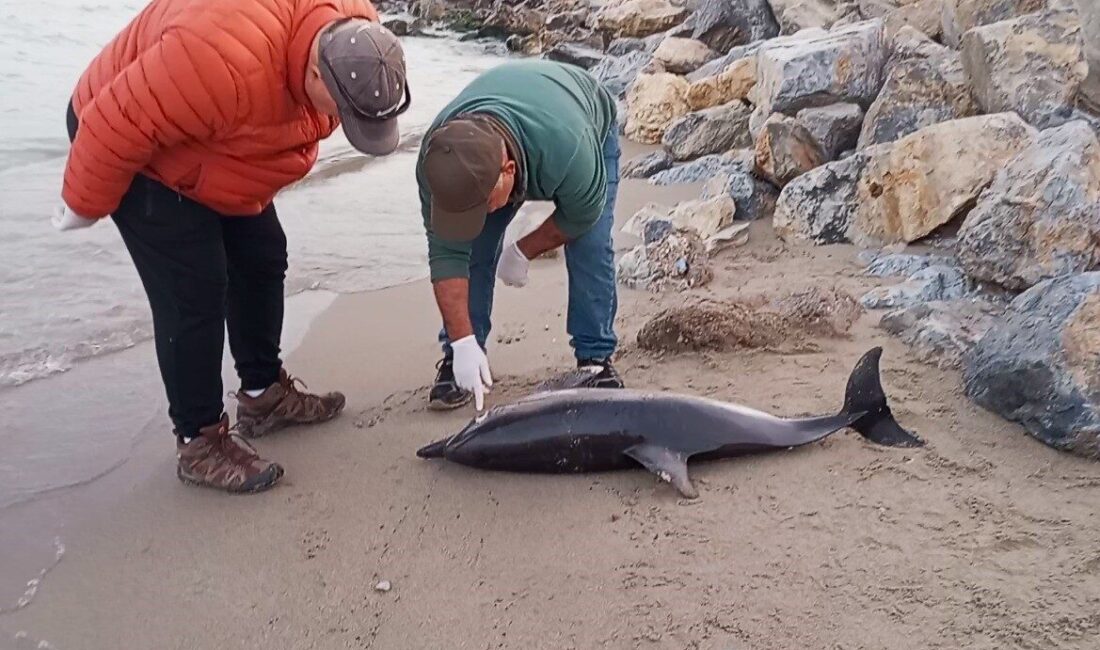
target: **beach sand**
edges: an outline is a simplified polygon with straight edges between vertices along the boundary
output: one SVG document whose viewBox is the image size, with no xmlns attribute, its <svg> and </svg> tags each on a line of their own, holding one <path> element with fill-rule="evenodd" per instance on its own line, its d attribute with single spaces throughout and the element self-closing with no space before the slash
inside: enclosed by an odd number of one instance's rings
<svg viewBox="0 0 1100 650">
<path fill-rule="evenodd" d="M 701 297 L 773 296 L 814 286 L 860 293 L 879 281 L 860 275 L 853 247 L 792 247 L 775 240 L 768 223 L 755 223 L 748 244 L 719 254 L 714 282 L 704 288 L 660 294 L 620 290 L 621 373 L 630 387 L 702 394 L 789 416 L 836 412 L 850 368 L 867 348 L 881 344 L 883 382 L 898 420 L 929 442 L 920 450 L 876 448 L 846 430 L 802 449 L 691 465 L 701 497 L 689 502 L 644 470 L 594 475 L 542 476 L 484 472 L 414 457 L 417 447 L 461 429 L 473 408 L 442 415 L 425 409 L 439 351 L 435 339 L 439 321 L 427 282 L 336 298 L 287 361 L 313 390 L 342 389 L 350 400 L 345 414 L 327 425 L 278 433 L 255 443 L 261 453 L 285 463 L 287 475 L 275 489 L 259 495 L 237 496 L 184 487 L 174 477 L 173 441 L 167 432 L 144 436 L 127 465 L 100 481 L 33 505 L 72 513 L 63 560 L 45 577 L 31 605 L 0 617 L 0 647 L 87 650 L 126 648 L 660 648 L 741 649 L 1096 648 L 1100 627 L 1100 465 L 1053 451 L 962 397 L 958 373 L 917 363 L 865 313 L 846 338 L 816 339 L 817 351 L 740 351 L 653 355 L 635 344 L 637 329 L 661 308 Z M 498 287 L 491 358 L 495 381 L 490 404 L 520 397 L 542 379 L 573 364 L 564 327 L 565 259 L 536 260 L 528 288 Z M 658 188 L 636 181 L 622 182 L 619 215 L 626 218 L 648 200 L 690 195 L 695 188 Z"/>
</svg>

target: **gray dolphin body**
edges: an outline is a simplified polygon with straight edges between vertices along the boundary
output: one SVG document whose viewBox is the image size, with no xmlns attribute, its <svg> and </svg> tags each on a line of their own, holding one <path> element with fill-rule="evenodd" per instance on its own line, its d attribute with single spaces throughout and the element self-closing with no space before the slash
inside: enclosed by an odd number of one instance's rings
<svg viewBox="0 0 1100 650">
<path fill-rule="evenodd" d="M 786 419 L 735 404 L 681 394 L 587 388 L 545 391 L 507 405 L 495 407 L 452 436 L 421 448 L 416 454 L 423 458 L 440 458 L 480 469 L 546 473 L 583 473 L 645 467 L 690 499 L 699 496 L 688 475 L 688 459 L 713 459 L 799 446 L 817 441 L 839 430 L 850 426 L 867 439 L 883 446 L 920 447 L 924 441 L 900 427 L 890 412 L 878 373 L 881 348 L 875 347 L 862 357 L 849 377 L 843 409 L 837 414 L 821 417 Z"/>
</svg>

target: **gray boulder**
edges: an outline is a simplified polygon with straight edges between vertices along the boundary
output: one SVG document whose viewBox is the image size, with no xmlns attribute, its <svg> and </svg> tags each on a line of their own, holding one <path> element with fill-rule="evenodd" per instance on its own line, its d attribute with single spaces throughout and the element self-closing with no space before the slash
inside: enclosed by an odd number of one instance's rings
<svg viewBox="0 0 1100 650">
<path fill-rule="evenodd" d="M 962 40 L 963 63 L 977 103 L 984 113 L 1014 111 L 1028 122 L 1040 128 L 1059 125 L 1068 120 L 1075 105 L 1078 91 L 1088 72 L 1080 34 L 1080 23 L 1074 11 L 1060 11 L 1031 14 L 973 29 L 966 33 Z"/>
<path fill-rule="evenodd" d="M 1013 300 L 1002 320 L 989 330 L 964 359 L 964 381 L 966 394 L 979 405 L 1012 421 L 1021 423 L 1032 436 L 1055 448 L 1092 458 L 1100 458 L 1100 327 L 1100 272 L 1092 272 L 1040 282 Z"/>
<path fill-rule="evenodd" d="M 866 293 L 859 301 L 866 309 L 875 309 L 909 307 L 931 301 L 955 300 L 963 297 L 967 290 L 966 278 L 961 270 L 954 266 L 940 265 L 933 265 L 916 272 L 905 281 L 897 285 L 878 287 Z"/>
<path fill-rule="evenodd" d="M 996 322 L 996 317 L 1001 310 L 994 304 L 981 298 L 969 297 L 960 300 L 924 302 L 888 311 L 882 317 L 879 323 L 880 328 L 900 338 L 909 348 L 914 357 L 920 361 L 943 368 L 959 368 L 964 357 Z"/>
<path fill-rule="evenodd" d="M 719 174 L 706 182 L 701 199 L 708 199 L 721 195 L 726 195 L 733 199 L 736 208 L 735 219 L 741 221 L 750 221 L 772 218 L 779 192 L 774 186 L 750 173 L 732 170 Z"/>
<path fill-rule="evenodd" d="M 972 116 L 978 112 L 972 97 L 969 83 L 958 54 L 952 51 L 943 54 L 926 57 L 907 57 L 890 63 L 883 88 L 868 110 L 858 140 L 860 147 L 894 141 L 927 126 L 950 120 Z"/>
<path fill-rule="evenodd" d="M 701 157 L 694 161 L 679 165 L 653 175 L 649 180 L 650 184 L 661 185 L 679 184 L 704 182 L 724 173 L 750 173 L 752 168 L 751 149 L 748 156 L 742 152 L 732 152 L 724 154 L 714 154 Z"/>
<path fill-rule="evenodd" d="M 856 147 L 864 117 L 863 110 L 856 104 L 840 103 L 823 107 L 803 109 L 797 113 L 797 121 L 804 126 L 818 144 L 826 161 L 835 160 L 841 152 Z"/>
<path fill-rule="evenodd" d="M 943 37 L 945 43 L 954 48 L 959 48 L 963 35 L 970 29 L 1017 17 L 1045 9 L 1049 5 L 1048 0 L 944 0 L 942 18 Z"/>
<path fill-rule="evenodd" d="M 671 154 L 674 159 L 681 161 L 693 159 L 703 155 L 719 153 L 734 149 L 752 146 L 752 141 L 748 128 L 748 121 L 751 110 L 742 102 L 736 101 L 723 105 L 686 114 L 670 124 L 662 137 L 662 144 Z"/>
<path fill-rule="evenodd" d="M 923 58 L 951 53 L 955 51 L 938 43 L 922 32 L 912 27 L 907 26 L 901 28 L 889 37 L 891 53 L 887 63 L 887 69 L 896 62 L 914 57 Z"/>
<path fill-rule="evenodd" d="M 627 90 L 641 72 L 652 60 L 652 56 L 644 51 L 635 51 L 619 57 L 608 56 L 595 65 L 591 70 L 592 75 L 608 89 L 612 94 L 621 99 L 625 98 Z"/>
<path fill-rule="evenodd" d="M 826 162 L 824 154 L 812 134 L 796 119 L 780 114 L 773 114 L 764 124 L 755 144 L 755 172 L 774 184 L 782 187 L 799 176 Z"/>
<path fill-rule="evenodd" d="M 570 64 L 589 70 L 603 60 L 604 56 L 601 52 L 586 46 L 574 43 L 559 43 L 544 53 L 543 58 Z"/>
<path fill-rule="evenodd" d="M 869 158 L 868 152 L 877 148 L 871 148 L 857 152 L 847 158 L 820 166 L 795 179 L 784 187 L 778 199 L 773 220 L 775 231 L 780 238 L 787 241 L 804 240 L 819 244 L 831 244 L 851 241 L 853 221 L 858 205 L 857 186 Z"/>
<path fill-rule="evenodd" d="M 959 258 L 970 277 L 1014 290 L 1022 290 L 1046 279 L 1100 268 L 1100 143 L 1095 132 L 1085 123 L 1078 121 L 1041 132 L 1037 142 L 1020 153 L 998 172 L 991 186 L 979 196 L 976 207 L 970 212 L 959 231 Z"/>
<path fill-rule="evenodd" d="M 668 0 L 620 0 L 622 1 L 604 4 L 596 13 L 593 20 L 594 27 L 600 31 L 615 37 L 643 37 L 665 31 L 682 22 L 687 16 L 688 10 Z"/>
<path fill-rule="evenodd" d="M 729 52 L 733 47 L 764 39 L 771 39 L 779 34 L 779 27 L 767 0 L 700 0 L 692 19 L 694 29 L 690 37 L 705 43 L 712 49 L 720 53 Z"/>
<path fill-rule="evenodd" d="M 881 20 L 862 22 L 828 31 L 810 29 L 795 35 L 776 39 L 764 45 L 757 55 L 757 82 L 751 96 L 755 104 L 766 114 L 779 112 L 792 113 L 804 108 L 847 102 L 867 106 L 875 99 L 882 85 L 884 65 L 888 54 Z"/>
<path fill-rule="evenodd" d="M 942 31 L 942 16 L 944 0 L 860 0 L 860 13 L 865 18 L 884 18 L 887 34 L 892 35 L 907 26 L 916 29 L 931 38 L 940 38 Z"/>
<path fill-rule="evenodd" d="M 659 172 L 671 168 L 674 162 L 668 152 L 662 148 L 653 152 L 639 156 L 623 164 L 621 171 L 621 177 L 625 178 L 638 179 L 648 178 Z"/>
</svg>

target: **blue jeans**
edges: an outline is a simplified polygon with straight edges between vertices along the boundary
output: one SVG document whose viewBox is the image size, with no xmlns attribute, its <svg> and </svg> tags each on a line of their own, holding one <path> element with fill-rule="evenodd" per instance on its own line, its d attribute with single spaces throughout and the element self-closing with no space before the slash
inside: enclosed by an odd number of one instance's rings
<svg viewBox="0 0 1100 650">
<path fill-rule="evenodd" d="M 592 229 L 564 246 L 568 276 L 568 301 L 567 330 L 577 359 L 608 359 L 615 351 L 618 343 L 613 324 L 617 310 L 617 293 L 612 232 L 619 177 L 620 150 L 617 127 L 613 124 L 604 139 L 603 152 L 607 177 L 607 196 L 602 214 Z M 490 327 L 497 265 L 501 252 L 505 231 L 520 206 L 507 205 L 501 209 L 489 214 L 484 228 L 472 245 L 469 272 L 469 312 L 475 336 L 482 348 L 486 350 Z M 445 356 L 449 358 L 453 355 L 445 329 L 441 329 L 439 336 Z"/>
</svg>

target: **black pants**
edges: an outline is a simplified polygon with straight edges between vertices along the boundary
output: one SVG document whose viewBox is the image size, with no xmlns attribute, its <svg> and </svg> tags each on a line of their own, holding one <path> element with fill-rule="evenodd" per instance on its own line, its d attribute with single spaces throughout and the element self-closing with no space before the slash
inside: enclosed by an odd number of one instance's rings
<svg viewBox="0 0 1100 650">
<path fill-rule="evenodd" d="M 242 390 L 263 389 L 278 380 L 280 368 L 280 342 L 284 311 L 284 280 L 287 267 L 287 242 L 273 204 L 253 217 L 227 217 L 181 195 L 158 182 L 138 174 L 112 216 L 140 276 L 151 307 L 158 363 L 169 403 L 169 413 L 178 435 L 193 437 L 200 428 L 217 422 L 224 411 L 221 366 L 226 328 Z M 70 139 L 75 138 L 78 122 L 70 103 L 67 118 Z"/>
</svg>

